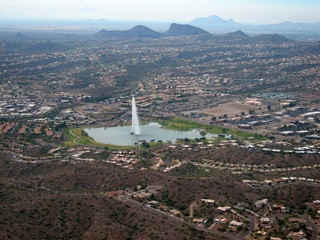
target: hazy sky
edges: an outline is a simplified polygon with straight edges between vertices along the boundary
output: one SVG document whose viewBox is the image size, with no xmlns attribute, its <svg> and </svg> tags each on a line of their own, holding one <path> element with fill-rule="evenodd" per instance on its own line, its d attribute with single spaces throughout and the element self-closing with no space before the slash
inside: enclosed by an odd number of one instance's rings
<svg viewBox="0 0 320 240">
<path fill-rule="evenodd" d="M 232 19 L 237 22 L 244 23 L 277 23 L 285 21 L 300 22 L 320 22 L 320 0 L 0 0 L 0 19 L 10 18 L 23 19 L 21 18 L 44 19 L 95 19 L 104 18 L 110 20 L 162 21 L 167 22 L 188 22 L 199 17 L 207 17 L 213 15 L 217 15 L 225 19 Z"/>
</svg>

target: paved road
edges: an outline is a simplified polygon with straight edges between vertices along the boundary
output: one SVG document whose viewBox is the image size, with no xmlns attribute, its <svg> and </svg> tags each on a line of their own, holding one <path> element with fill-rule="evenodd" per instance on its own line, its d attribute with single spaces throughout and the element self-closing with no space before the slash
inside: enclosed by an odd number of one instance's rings
<svg viewBox="0 0 320 240">
<path fill-rule="evenodd" d="M 255 216 L 250 216 L 250 227 L 249 231 L 253 233 L 255 229 Z"/>
<path fill-rule="evenodd" d="M 197 202 L 194 202 L 190 204 L 189 218 L 190 217 L 192 220 L 194 212 L 194 207 Z"/>
<path fill-rule="evenodd" d="M 241 218 L 247 221 L 249 221 L 249 219 L 240 214 L 236 211 L 232 209 L 231 208 L 231 212 Z"/>
<path fill-rule="evenodd" d="M 307 221 L 307 222 L 311 227 L 313 231 L 313 232 L 312 236 L 310 240 L 317 240 L 319 235 L 319 233 L 316 225 L 310 220 L 308 216 L 304 215 L 300 216 Z"/>
</svg>

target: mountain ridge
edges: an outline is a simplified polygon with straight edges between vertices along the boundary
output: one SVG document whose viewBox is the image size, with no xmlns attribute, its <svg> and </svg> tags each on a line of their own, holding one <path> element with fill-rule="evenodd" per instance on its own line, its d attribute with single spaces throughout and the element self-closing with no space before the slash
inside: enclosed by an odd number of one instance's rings
<svg viewBox="0 0 320 240">
<path fill-rule="evenodd" d="M 200 28 L 186 24 L 182 24 L 172 23 L 169 28 L 166 32 L 162 33 L 157 32 L 147 27 L 142 25 L 138 25 L 128 30 L 124 31 L 107 31 L 104 29 L 93 35 L 93 37 L 98 38 L 149 38 L 172 37 L 184 36 L 201 35 L 209 35 L 210 33 Z"/>
<path fill-rule="evenodd" d="M 214 15 L 204 18 L 205 17 L 200 18 L 197 18 L 191 21 L 190 24 L 200 27 L 213 27 L 211 26 L 220 27 L 239 27 L 243 25 L 239 23 L 237 23 L 231 19 L 227 20 L 222 19 L 222 18 L 216 15 Z"/>
<path fill-rule="evenodd" d="M 128 30 L 124 31 L 107 31 L 104 29 L 93 35 L 92 37 L 97 39 L 120 38 L 130 39 L 139 38 L 155 38 L 170 37 L 193 36 L 199 36 L 201 40 L 206 41 L 212 40 L 224 42 L 228 42 L 251 43 L 272 43 L 276 44 L 293 42 L 294 40 L 289 39 L 281 35 L 277 34 L 263 34 L 256 36 L 252 37 L 239 30 L 222 35 L 213 35 L 203 29 L 186 24 L 184 25 L 180 24 L 172 23 L 167 31 L 160 33 L 153 30 L 147 27 L 142 25 L 138 25 Z"/>
<path fill-rule="evenodd" d="M 190 23 L 195 26 L 207 29 L 221 29 L 225 28 L 230 29 L 256 29 L 268 31 L 279 31 L 288 32 L 295 31 L 306 32 L 310 31 L 315 32 L 319 32 L 320 26 L 320 22 L 308 23 L 297 22 L 295 23 L 288 21 L 286 21 L 274 24 L 255 24 L 251 25 L 242 23 L 235 22 L 233 19 L 226 20 L 216 15 L 212 15 L 212 16 L 193 19 Z"/>
</svg>

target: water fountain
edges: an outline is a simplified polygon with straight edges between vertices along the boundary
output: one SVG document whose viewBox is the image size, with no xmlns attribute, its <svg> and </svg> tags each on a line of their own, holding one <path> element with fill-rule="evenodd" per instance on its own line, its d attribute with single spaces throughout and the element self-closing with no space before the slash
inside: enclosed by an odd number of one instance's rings
<svg viewBox="0 0 320 240">
<path fill-rule="evenodd" d="M 132 123 L 131 134 L 133 134 L 137 135 L 141 134 L 141 132 L 139 122 L 138 114 L 136 105 L 134 95 L 132 98 Z"/>
<path fill-rule="evenodd" d="M 123 146 L 132 146 L 139 142 L 144 141 L 150 142 L 155 141 L 170 142 L 174 142 L 178 139 L 184 139 L 186 138 L 191 139 L 200 138 L 201 136 L 199 130 L 195 129 L 188 131 L 177 131 L 164 129 L 159 123 L 154 122 L 150 122 L 143 125 L 143 132 L 141 131 L 139 121 L 136 103 L 134 97 L 132 97 L 132 125 L 111 127 L 95 128 L 90 128 L 84 129 L 88 134 L 91 137 L 96 141 L 102 143 Z M 211 134 L 207 134 L 206 137 L 209 138 L 217 138 L 218 135 Z M 130 137 L 128 136 L 128 132 L 130 132 Z"/>
</svg>

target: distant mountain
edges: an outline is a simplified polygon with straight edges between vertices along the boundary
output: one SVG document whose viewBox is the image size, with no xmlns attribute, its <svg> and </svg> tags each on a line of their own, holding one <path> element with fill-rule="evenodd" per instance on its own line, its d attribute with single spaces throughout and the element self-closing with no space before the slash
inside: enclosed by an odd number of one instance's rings
<svg viewBox="0 0 320 240">
<path fill-rule="evenodd" d="M 139 25 L 127 31 L 125 31 L 125 36 L 128 37 L 133 37 L 142 38 L 146 37 L 151 38 L 158 38 L 162 35 L 158 32 L 154 31 L 147 27 L 145 26 Z"/>
<path fill-rule="evenodd" d="M 315 34 L 320 35 L 320 22 L 312 23 L 303 23 L 299 22 L 295 23 L 287 21 L 288 22 L 283 22 L 276 24 L 265 24 L 267 25 L 251 24 L 249 25 L 235 22 L 231 19 L 226 21 L 218 16 L 214 15 L 209 17 L 203 18 L 198 18 L 191 21 L 190 24 L 207 30 L 211 32 L 227 33 L 228 31 L 241 29 L 242 30 L 258 33 L 271 33 L 269 32 L 284 34 L 298 34 L 304 33 L 311 34 Z"/>
<path fill-rule="evenodd" d="M 299 23 L 301 22 L 294 23 L 290 22 L 286 21 L 288 22 L 283 22 L 276 24 L 272 24 L 264 25 L 260 26 L 261 29 L 266 30 L 276 31 L 287 32 L 292 32 L 296 31 L 303 32 L 319 32 L 320 26 L 320 22 L 316 23 Z"/>
<path fill-rule="evenodd" d="M 163 33 L 162 36 L 166 37 L 169 36 L 181 36 L 200 35 L 209 35 L 210 33 L 200 28 L 186 24 L 185 25 L 173 23 L 172 25 L 171 23 L 169 30 Z"/>
<path fill-rule="evenodd" d="M 14 35 L 13 38 L 18 39 L 28 39 L 28 37 L 20 33 L 18 33 Z"/>
<path fill-rule="evenodd" d="M 294 41 L 278 34 L 263 34 L 258 36 L 252 37 L 251 36 L 251 41 L 254 41 L 255 43 L 274 44 L 278 44 L 294 42 Z"/>
<path fill-rule="evenodd" d="M 230 33 L 227 34 L 228 37 L 239 39 L 245 39 L 250 38 L 248 35 L 239 30 L 238 31 Z"/>
<path fill-rule="evenodd" d="M 124 31 L 107 31 L 104 29 L 102 30 L 92 36 L 95 38 L 123 38 Z"/>
<path fill-rule="evenodd" d="M 173 23 L 166 32 L 162 33 L 157 32 L 145 26 L 139 25 L 129 30 L 123 31 L 110 31 L 102 30 L 92 36 L 95 38 L 117 38 L 121 39 L 148 38 L 153 38 L 168 37 L 172 36 L 176 37 L 181 36 L 198 36 L 198 39 L 202 41 L 215 41 L 225 43 L 252 44 L 276 44 L 289 43 L 294 41 L 278 34 L 264 34 L 257 36 L 251 37 L 239 30 L 234 32 L 227 33 L 223 35 L 213 35 L 204 30 L 200 28 L 189 25 L 184 25 Z"/>
<path fill-rule="evenodd" d="M 210 34 L 206 31 L 197 27 L 196 27 L 189 25 L 184 25 L 173 23 L 170 27 L 168 31 L 167 31 L 162 34 L 151 29 L 145 26 L 139 25 L 129 30 L 125 31 L 110 31 L 102 30 L 92 36 L 95 38 L 155 38 L 173 36 L 179 36 L 202 35 L 208 35 Z"/>
<path fill-rule="evenodd" d="M 222 35 L 213 35 L 202 37 L 201 40 L 206 41 L 213 41 L 221 43 L 238 44 L 279 44 L 295 42 L 292 40 L 278 34 L 264 34 L 256 36 L 251 37 L 241 31 L 235 31 L 237 32 L 233 32 Z"/>
<path fill-rule="evenodd" d="M 94 38 L 158 38 L 162 35 L 160 33 L 156 32 L 145 26 L 139 25 L 127 31 L 108 31 L 104 30 L 104 29 L 93 35 Z"/>
<path fill-rule="evenodd" d="M 225 20 L 219 17 L 219 16 L 214 15 L 206 18 L 198 18 L 191 21 L 190 24 L 191 24 L 198 27 L 210 29 L 217 28 L 229 28 L 240 29 L 238 28 L 242 26 L 242 24 L 234 22 L 232 19 L 228 20 Z"/>
</svg>

